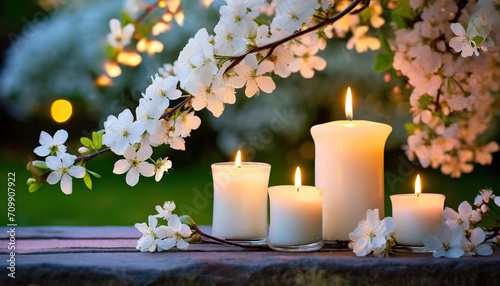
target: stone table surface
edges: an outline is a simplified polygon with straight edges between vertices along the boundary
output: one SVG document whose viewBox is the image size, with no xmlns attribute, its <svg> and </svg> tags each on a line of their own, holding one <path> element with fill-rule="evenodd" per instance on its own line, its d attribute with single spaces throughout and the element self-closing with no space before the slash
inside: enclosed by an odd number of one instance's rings
<svg viewBox="0 0 500 286">
<path fill-rule="evenodd" d="M 434 259 L 431 254 L 400 252 L 387 259 L 369 257 L 356 257 L 351 250 L 339 248 L 337 244 L 327 244 L 321 251 L 308 253 L 289 253 L 272 251 L 268 249 L 250 250 L 232 246 L 223 246 L 213 243 L 190 245 L 187 250 L 174 250 L 158 253 L 143 253 L 135 249 L 137 240 L 141 235 L 135 228 L 113 226 L 89 227 L 45 226 L 43 227 L 16 227 L 15 256 L 15 279 L 8 277 L 9 239 L 8 228 L 2 228 L 0 235 L 0 266 L 1 270 L 0 285 L 211 285 L 215 284 L 226 285 L 438 285 L 500 285 L 500 251 L 495 251 L 493 255 L 486 257 L 463 257 L 459 259 Z M 201 227 L 203 231 L 210 233 L 210 227 Z"/>
</svg>

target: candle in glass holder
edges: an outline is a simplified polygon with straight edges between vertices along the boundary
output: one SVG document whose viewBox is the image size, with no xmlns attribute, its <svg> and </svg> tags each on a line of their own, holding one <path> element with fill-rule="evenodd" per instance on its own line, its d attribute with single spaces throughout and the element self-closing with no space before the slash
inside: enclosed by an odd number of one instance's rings
<svg viewBox="0 0 500 286">
<path fill-rule="evenodd" d="M 445 196 L 441 194 L 421 193 L 421 182 L 418 174 L 415 185 L 415 194 L 405 194 L 391 195 L 390 197 L 392 204 L 392 216 L 395 223 L 395 229 L 396 241 L 398 244 L 410 246 L 423 246 L 423 240 L 427 237 L 433 235 L 437 226 L 443 222 L 443 212 Z"/>
<path fill-rule="evenodd" d="M 241 162 L 241 154 L 239 150 L 235 162 L 216 163 L 212 165 L 212 171 L 214 183 L 214 202 L 212 232 L 213 235 L 221 238 L 232 240 L 237 240 L 241 243 L 255 243 L 264 242 L 267 236 L 267 192 L 271 166 L 265 163 L 251 162 Z"/>
<path fill-rule="evenodd" d="M 295 185 L 275 186 L 269 188 L 270 206 L 270 226 L 268 240 L 268 244 L 271 249 L 282 251 L 312 251 L 320 249 L 323 245 L 322 236 L 322 208 L 323 190 L 312 186 L 301 186 L 300 171 L 298 167 L 296 173 Z"/>
</svg>

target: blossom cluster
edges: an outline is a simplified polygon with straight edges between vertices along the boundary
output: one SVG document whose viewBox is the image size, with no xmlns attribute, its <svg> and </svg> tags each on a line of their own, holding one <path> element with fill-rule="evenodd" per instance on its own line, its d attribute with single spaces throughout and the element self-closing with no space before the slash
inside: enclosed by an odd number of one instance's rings
<svg viewBox="0 0 500 286">
<path fill-rule="evenodd" d="M 393 68 L 406 78 L 413 89 L 409 98 L 413 120 L 409 130 L 408 144 L 404 149 L 411 160 L 418 159 L 423 167 L 440 168 L 441 172 L 455 178 L 472 171 L 474 163 L 485 165 L 492 162 L 492 153 L 498 151 L 500 146 L 495 142 L 481 142 L 478 137 L 485 132 L 493 115 L 492 105 L 494 98 L 492 94 L 500 91 L 499 54 L 493 51 L 471 58 L 472 53 L 477 54 L 477 47 L 487 50 L 493 41 L 488 37 L 493 21 L 500 21 L 500 14 L 488 8 L 494 1 L 468 1 L 464 7 L 459 7 L 457 1 L 445 0 L 417 1 L 409 1 L 417 20 L 411 28 L 403 27 L 395 30 L 395 37 L 391 45 L 394 54 Z M 456 21 L 463 23 L 469 22 L 467 33 Z M 479 44 L 478 36 L 482 38 Z M 457 52 L 462 52 L 461 57 Z"/>
<path fill-rule="evenodd" d="M 380 221 L 378 209 L 372 210 L 367 210 L 366 220 L 359 222 L 358 226 L 349 236 L 350 241 L 349 246 L 357 256 L 365 256 L 373 252 L 374 255 L 379 256 L 387 257 L 391 249 L 395 244 L 395 224 L 392 217 L 386 217 Z"/>
<path fill-rule="evenodd" d="M 319 50 L 324 49 L 326 37 L 333 37 L 332 29 L 342 29 L 336 26 L 327 27 L 304 35 L 296 39 L 292 37 L 284 44 L 259 52 L 252 52 L 257 48 L 291 36 L 295 33 L 331 16 L 341 5 L 333 6 L 333 0 L 287 0 L 275 1 L 270 5 L 266 0 L 251 0 L 247 1 L 227 0 L 225 5 L 220 8 L 221 19 L 214 29 L 215 34 L 211 36 L 205 28 L 200 29 L 188 42 L 173 65 L 165 64 L 152 79 L 152 83 L 145 90 L 134 113 L 128 109 L 121 112 L 118 116 L 110 115 L 104 123 L 104 133 L 102 137 L 102 144 L 108 146 L 113 153 L 125 156 L 115 164 L 114 173 L 121 174 L 127 172 L 126 183 L 133 187 L 138 181 L 140 175 L 148 177 L 156 174 L 156 180 L 161 179 L 163 172 L 171 167 L 171 162 L 165 159 L 151 160 L 152 148 L 165 144 L 172 149 L 185 150 L 185 138 L 190 135 L 191 130 L 199 128 L 201 121 L 193 112 L 206 108 L 218 117 L 222 114 L 225 104 L 233 104 L 236 99 L 236 89 L 244 88 L 245 95 L 252 98 L 261 92 L 272 93 L 276 86 L 272 77 L 275 74 L 286 79 L 293 72 L 299 72 L 305 78 L 312 78 L 316 70 L 323 70 L 327 62 L 316 54 Z M 121 47 L 129 43 L 133 29 L 126 25 L 122 30 L 120 23 L 112 20 L 111 27 L 113 31 L 108 40 L 111 44 Z M 228 69 L 238 55 L 245 55 L 243 60 L 232 68 Z M 271 21 L 258 17 L 263 14 L 274 15 Z M 172 108 L 171 101 L 185 100 Z M 379 15 L 379 9 L 375 9 L 374 15 Z M 377 23 L 384 23 L 379 19 Z"/>
<path fill-rule="evenodd" d="M 441 257 L 458 258 L 462 256 L 479 255 L 483 256 L 492 254 L 492 247 L 486 241 L 486 232 L 478 225 L 490 210 L 488 203 L 495 198 L 495 204 L 500 207 L 500 199 L 497 199 L 491 190 L 483 189 L 475 200 L 475 205 L 479 207 L 475 211 L 467 201 L 462 202 L 458 208 L 458 212 L 448 207 L 446 207 L 443 213 L 444 218 L 444 222 L 438 226 L 436 235 L 425 238 L 424 241 L 425 248 L 433 252 L 433 256 L 437 258 Z"/>
<path fill-rule="evenodd" d="M 189 245 L 189 241 L 192 235 L 192 232 L 189 225 L 182 223 L 180 218 L 176 214 L 172 214 L 176 207 L 175 203 L 172 201 L 166 201 L 163 206 L 156 205 L 157 214 L 148 216 L 148 223 L 136 223 L 134 227 L 144 235 L 137 241 L 137 249 L 143 252 L 147 251 L 152 252 L 168 250 L 174 247 L 181 249 L 186 249 Z M 167 225 L 160 225 L 157 219 L 161 219 L 167 222 Z"/>
</svg>

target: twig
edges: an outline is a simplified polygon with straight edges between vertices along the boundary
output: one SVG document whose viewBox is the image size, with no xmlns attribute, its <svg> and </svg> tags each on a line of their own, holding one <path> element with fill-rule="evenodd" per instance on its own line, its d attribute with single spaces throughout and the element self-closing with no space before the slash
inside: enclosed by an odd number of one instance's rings
<svg viewBox="0 0 500 286">
<path fill-rule="evenodd" d="M 236 243 L 223 239 L 210 235 L 207 234 L 203 232 L 196 226 L 196 232 L 205 237 L 223 244 L 239 247 L 251 249 L 266 249 L 268 248 L 267 245 L 244 245 Z"/>
<path fill-rule="evenodd" d="M 110 148 L 105 148 L 105 149 L 83 156 L 77 157 L 74 162 L 74 164 L 75 164 L 81 161 L 84 164 L 95 157 L 103 153 L 107 152 L 111 150 Z"/>
<path fill-rule="evenodd" d="M 240 63 L 247 55 L 269 49 L 274 49 L 280 45 L 302 36 L 306 34 L 322 28 L 337 21 L 353 10 L 358 4 L 363 3 L 363 7 L 353 12 L 358 13 L 362 10 L 367 7 L 370 1 L 364 0 L 354 0 L 349 6 L 342 11 L 318 24 L 307 29 L 299 31 L 294 33 L 289 36 L 271 43 L 264 45 L 260 47 L 255 47 L 246 53 L 239 56 L 231 56 L 226 58 L 233 61 L 226 69 L 223 73 L 226 73 Z M 266 57 L 270 55 L 269 52 Z"/>
<path fill-rule="evenodd" d="M 191 94 L 190 96 L 180 103 L 161 115 L 159 119 L 163 119 L 167 120 L 174 114 L 183 106 L 190 102 L 193 98 L 193 97 Z"/>
<path fill-rule="evenodd" d="M 144 9 L 143 13 L 135 20 L 135 22 L 137 25 L 141 23 L 144 18 L 152 11 L 159 6 L 159 1 L 156 2 L 156 3 L 149 5 L 147 5 Z"/>
</svg>

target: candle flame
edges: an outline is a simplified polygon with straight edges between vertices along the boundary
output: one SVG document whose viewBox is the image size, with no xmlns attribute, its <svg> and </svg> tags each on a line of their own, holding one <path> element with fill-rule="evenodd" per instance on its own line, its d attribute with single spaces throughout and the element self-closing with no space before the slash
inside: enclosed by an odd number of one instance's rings
<svg viewBox="0 0 500 286">
<path fill-rule="evenodd" d="M 352 120 L 353 118 L 352 101 L 352 96 L 350 87 L 348 87 L 346 98 L 345 107 L 346 118 L 349 120 Z"/>
<path fill-rule="evenodd" d="M 421 183 L 419 174 L 418 174 L 416 179 L 415 186 L 415 193 L 417 197 L 420 195 L 421 191 Z"/>
<path fill-rule="evenodd" d="M 241 152 L 239 149 L 236 156 L 235 165 L 235 167 L 240 168 L 241 168 Z"/>
<path fill-rule="evenodd" d="M 295 177 L 295 186 L 297 191 L 299 191 L 299 189 L 301 186 L 301 176 L 300 169 L 301 168 L 297 167 Z"/>
</svg>

